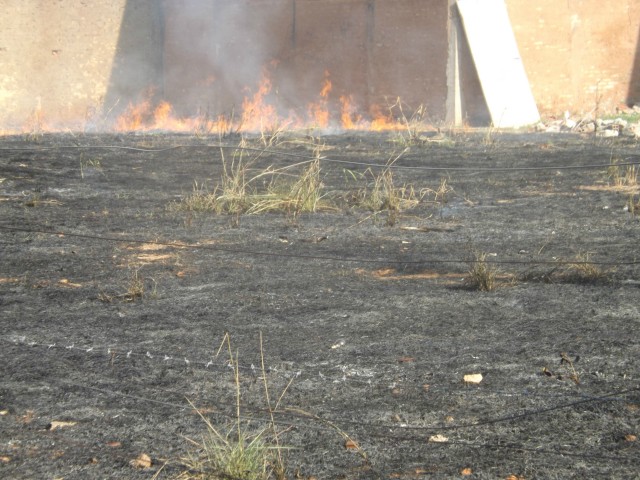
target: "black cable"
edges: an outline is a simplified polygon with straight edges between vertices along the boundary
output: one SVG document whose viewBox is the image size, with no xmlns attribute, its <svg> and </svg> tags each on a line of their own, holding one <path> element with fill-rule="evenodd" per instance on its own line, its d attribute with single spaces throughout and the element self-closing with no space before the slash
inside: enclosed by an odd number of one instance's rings
<svg viewBox="0 0 640 480">
<path fill-rule="evenodd" d="M 555 170 L 598 169 L 613 167 L 636 166 L 640 165 L 640 161 L 619 163 L 576 165 L 561 165 L 530 167 L 445 167 L 411 166 L 392 164 L 380 164 L 347 160 L 343 160 L 327 157 L 317 157 L 312 155 L 298 154 L 254 147 L 226 145 L 222 144 L 205 144 L 201 145 L 179 145 L 158 149 L 111 145 L 66 145 L 34 148 L 26 147 L 0 147 L 0 151 L 43 151 L 59 149 L 121 149 L 142 152 L 157 153 L 179 149 L 189 149 L 206 148 L 251 151 L 274 155 L 278 155 L 311 160 L 319 159 L 325 162 L 362 166 L 369 168 L 417 170 L 428 171 L 496 172 L 540 171 Z"/>
<path fill-rule="evenodd" d="M 32 229 L 0 225 L 0 230 L 17 232 L 32 233 L 78 238 L 120 243 L 153 244 L 177 248 L 185 248 L 255 256 L 262 256 L 283 258 L 369 264 L 387 264 L 408 265 L 476 263 L 482 260 L 466 259 L 430 259 L 414 260 L 380 259 L 368 259 L 349 257 L 339 257 L 320 255 L 311 255 L 271 252 L 220 247 L 212 245 L 203 245 L 173 242 L 165 242 L 154 240 L 144 240 L 124 237 L 120 238 L 108 237 L 98 235 L 74 233 L 66 231 Z M 591 265 L 614 266 L 625 266 L 640 265 L 640 260 L 622 262 L 618 261 L 596 261 L 540 260 L 536 261 L 528 260 L 485 260 L 487 264 L 508 265 Z"/>
</svg>

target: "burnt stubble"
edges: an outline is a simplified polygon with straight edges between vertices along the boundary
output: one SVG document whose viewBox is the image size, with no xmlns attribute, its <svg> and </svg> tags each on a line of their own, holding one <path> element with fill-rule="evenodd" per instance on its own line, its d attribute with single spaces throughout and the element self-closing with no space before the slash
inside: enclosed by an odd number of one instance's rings
<svg viewBox="0 0 640 480">
<path fill-rule="evenodd" d="M 143 135 L 43 135 L 37 138 L 7 137 L 0 139 L 0 373 L 0 476 L 7 478 L 153 478 L 174 478 L 184 471 L 179 461 L 207 429 L 187 399 L 225 432 L 236 419 L 236 386 L 224 338 L 237 353 L 243 424 L 255 432 L 271 423 L 262 377 L 267 375 L 272 405 L 284 393 L 274 415 L 290 478 L 611 478 L 635 478 L 639 469 L 639 336 L 638 217 L 626 207 L 631 192 L 610 188 L 606 170 L 612 158 L 638 160 L 637 144 L 629 139 L 606 140 L 574 136 L 495 134 L 490 143 L 483 134 L 453 134 L 406 143 L 395 134 L 354 133 L 321 137 L 321 176 L 327 208 L 314 213 L 273 212 L 256 215 L 227 215 L 172 208 L 193 191 L 194 180 L 213 189 L 221 177 L 221 154 L 229 158 L 238 140 L 151 133 Z M 373 212 L 350 201 L 377 168 L 398 157 L 392 168 L 397 185 L 412 185 L 422 199 L 403 210 Z M 319 140 L 291 136 L 262 152 L 259 138 L 248 138 L 253 173 L 312 159 Z M 491 292 L 474 289 L 467 276 L 476 251 L 496 270 Z M 452 191 L 438 198 L 434 194 L 444 177 Z M 597 277 L 584 267 L 584 260 L 597 263 Z M 480 384 L 462 381 L 470 374 L 482 374 Z M 261 367 L 260 332 L 263 337 L 265 371 Z M 137 461 L 148 454 L 152 465 Z"/>
</svg>

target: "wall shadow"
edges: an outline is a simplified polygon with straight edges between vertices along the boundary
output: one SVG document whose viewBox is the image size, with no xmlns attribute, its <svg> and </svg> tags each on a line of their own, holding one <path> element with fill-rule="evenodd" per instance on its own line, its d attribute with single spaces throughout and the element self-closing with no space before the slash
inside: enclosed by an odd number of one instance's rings
<svg viewBox="0 0 640 480">
<path fill-rule="evenodd" d="M 458 45 L 459 43 L 459 68 L 461 95 L 461 105 L 464 124 L 473 127 L 481 127 L 491 125 L 491 116 L 484 95 L 470 47 L 466 33 L 462 26 L 458 29 L 459 33 Z M 456 21 L 462 23 L 460 13 L 455 6 Z"/>
<path fill-rule="evenodd" d="M 640 103 L 640 30 L 639 30 L 634 61 L 630 78 L 629 84 L 629 88 L 626 100 L 626 103 L 629 107 Z"/>
<path fill-rule="evenodd" d="M 136 103 L 148 98 L 152 99 L 162 97 L 164 88 L 163 81 L 163 39 L 164 33 L 163 0 L 127 0 L 123 15 L 115 54 L 107 91 L 102 107 L 103 111 L 104 121 L 112 121 L 132 103 Z"/>
<path fill-rule="evenodd" d="M 330 79 L 332 87 L 325 102 L 334 119 L 340 120 L 343 98 L 348 99 L 357 115 L 382 112 L 399 97 L 408 108 L 424 107 L 435 122 L 445 114 L 447 49 L 447 4 L 440 1 L 438 9 L 423 9 L 420 0 L 389 2 L 362 0 L 347 2 L 319 2 L 315 0 L 127 0 L 122 18 L 114 61 L 102 110 L 102 121 L 112 122 L 131 105 L 149 100 L 148 116 L 152 115 L 154 106 L 161 100 L 170 101 L 174 114 L 189 117 L 205 112 L 212 115 L 235 114 L 246 98 L 255 94 L 267 76 L 271 88 L 265 95 L 265 103 L 275 104 L 285 117 L 292 112 L 301 118 L 308 114 L 308 104 L 319 101 L 324 82 Z M 474 103 L 476 89 L 471 89 L 467 115 L 474 120 L 482 109 Z M 472 70 L 468 76 L 475 75 L 475 70 L 468 54 Z"/>
</svg>

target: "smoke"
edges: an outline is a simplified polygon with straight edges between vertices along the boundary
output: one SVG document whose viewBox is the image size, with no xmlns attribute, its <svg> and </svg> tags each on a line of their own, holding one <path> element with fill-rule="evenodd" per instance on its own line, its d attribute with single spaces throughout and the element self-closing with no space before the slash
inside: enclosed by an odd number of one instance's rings
<svg viewBox="0 0 640 480">
<path fill-rule="evenodd" d="M 344 100 L 349 100 L 350 108 L 366 116 L 373 112 L 383 111 L 400 96 L 408 106 L 416 108 L 427 103 L 432 114 L 442 115 L 446 95 L 447 7 L 424 9 L 424 2 L 406 0 L 392 3 L 369 0 L 336 1 L 332 0 L 182 0 L 162 2 L 159 6 L 162 25 L 160 42 L 161 60 L 160 72 L 137 95 L 137 100 L 149 94 L 148 87 L 153 84 L 156 101 L 167 100 L 172 106 L 174 115 L 185 117 L 204 114 L 240 117 L 245 102 L 262 89 L 262 101 L 272 107 L 281 118 L 307 119 L 310 106 L 320 100 L 320 92 L 328 79 L 332 88 L 324 101 L 333 122 L 339 123 Z M 140 87 L 140 76 L 157 71 L 157 56 L 149 55 L 148 67 L 141 67 L 140 52 L 131 53 L 132 43 L 122 41 L 125 46 L 113 86 L 119 85 L 117 96 L 132 101 L 131 88 Z M 128 30 L 125 15 L 123 31 Z"/>
<path fill-rule="evenodd" d="M 17 101 L 30 105 L 19 115 L 33 114 L 35 98 L 39 114 L 49 120 L 64 111 L 65 119 L 74 118 L 92 131 L 127 124 L 117 120 L 121 115 L 135 111 L 136 123 L 150 121 L 160 105 L 163 113 L 179 118 L 192 118 L 204 115 L 215 120 L 220 115 L 240 119 L 247 102 L 257 96 L 281 118 L 311 122 L 308 112 L 327 113 L 330 123 L 340 124 L 346 103 L 353 118 L 369 118 L 373 112 L 386 112 L 399 96 L 408 107 L 425 106 L 433 117 L 443 117 L 446 94 L 446 81 L 448 2 L 360 0 L 124 0 L 101 2 L 90 8 L 83 2 L 59 2 L 39 11 L 34 0 L 27 1 L 32 8 L 14 14 L 44 26 L 52 12 L 70 25 L 54 24 L 53 34 L 43 34 L 26 49 L 18 34 L 28 39 L 32 33 L 14 28 L 15 40 L 0 49 L 0 61 L 11 68 L 0 74 L 0 107 L 13 116 Z M 46 78 L 31 72 L 35 67 L 47 73 Z M 34 56 L 34 66 L 18 60 Z M 320 94 L 329 81 L 331 88 Z"/>
</svg>

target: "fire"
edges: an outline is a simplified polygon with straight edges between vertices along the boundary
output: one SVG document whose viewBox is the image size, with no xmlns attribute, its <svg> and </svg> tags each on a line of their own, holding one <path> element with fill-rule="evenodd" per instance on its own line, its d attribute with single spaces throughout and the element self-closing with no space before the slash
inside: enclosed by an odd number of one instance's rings
<svg viewBox="0 0 640 480">
<path fill-rule="evenodd" d="M 376 105 L 370 107 L 370 119 L 366 119 L 360 114 L 351 94 L 339 96 L 340 111 L 336 113 L 337 118 L 332 122 L 330 99 L 333 88 L 329 71 L 324 71 L 324 76 L 317 100 L 307 104 L 306 121 L 292 112 L 284 117 L 272 101 L 278 99 L 273 93 L 273 85 L 269 69 L 264 69 L 257 87 L 252 93 L 247 87 L 247 93 L 242 103 L 242 110 L 237 120 L 221 115 L 214 119 L 204 116 L 185 118 L 175 118 L 172 107 L 168 102 L 163 101 L 153 108 L 149 98 L 136 105 L 130 105 L 126 112 L 117 120 L 115 128 L 119 131 L 160 130 L 183 132 L 249 132 L 253 133 L 285 128 L 319 128 L 324 130 L 335 127 L 345 130 L 393 131 L 406 128 L 406 124 L 395 120 L 392 111 L 398 110 L 402 114 L 402 110 L 398 103 L 386 109 Z"/>
<path fill-rule="evenodd" d="M 116 129 L 119 131 L 133 131 L 145 129 L 147 123 L 151 115 L 151 104 L 150 100 L 145 100 L 135 105 L 130 103 L 127 109 L 116 121 Z"/>
<path fill-rule="evenodd" d="M 329 127 L 330 113 L 328 107 L 328 97 L 332 89 L 332 84 L 329 78 L 329 72 L 325 71 L 325 77 L 322 88 L 320 92 L 320 99 L 316 102 L 310 103 L 308 107 L 308 116 L 312 124 L 320 128 L 325 129 Z"/>
<path fill-rule="evenodd" d="M 172 107 L 167 101 L 163 101 L 155 108 L 153 116 L 154 116 L 154 121 L 157 126 L 161 128 L 169 122 L 171 118 L 171 113 Z"/>
<path fill-rule="evenodd" d="M 278 97 L 274 90 L 269 68 L 265 68 L 255 89 L 251 90 L 247 87 L 240 114 L 234 116 L 222 115 L 210 117 L 208 113 L 187 117 L 180 117 L 176 115 L 172 105 L 166 101 L 157 99 L 158 95 L 150 88 L 139 103 L 129 105 L 126 109 L 113 123 L 112 130 L 120 132 L 145 131 L 167 131 L 189 133 L 227 133 L 231 132 L 254 133 L 282 129 L 305 129 L 309 128 L 327 130 L 333 128 L 348 130 L 389 131 L 405 129 L 409 120 L 405 119 L 399 98 L 395 104 L 385 108 L 375 105 L 370 106 L 368 118 L 363 116 L 352 95 L 345 94 L 332 101 L 333 86 L 329 70 L 324 72 L 317 99 L 307 104 L 306 112 L 288 112 L 285 116 L 277 106 Z M 39 107 L 28 120 L 23 130 L 32 132 L 51 131 L 44 124 L 42 111 Z M 96 112 L 85 119 L 85 127 L 96 121 L 100 114 Z M 207 86 L 213 84 L 216 78 L 212 76 L 206 79 Z M 0 130 L 0 135 L 14 133 L 7 130 Z"/>
<path fill-rule="evenodd" d="M 325 74 L 325 80 L 324 85 L 320 93 L 321 98 L 325 99 L 326 100 L 332 88 L 332 84 L 328 77 L 329 75 L 328 71 L 326 71 Z"/>
<path fill-rule="evenodd" d="M 341 116 L 342 127 L 346 130 L 355 130 L 361 128 L 362 117 L 356 113 L 356 110 L 353 104 L 353 100 L 351 96 L 344 95 L 340 97 L 340 102 L 342 107 Z"/>
<path fill-rule="evenodd" d="M 400 123 L 393 118 L 390 111 L 386 116 L 382 111 L 380 107 L 376 105 L 371 106 L 371 111 L 373 119 L 370 125 L 370 130 L 377 131 L 387 131 L 400 130 L 406 127 Z"/>
<path fill-rule="evenodd" d="M 277 128 L 280 123 L 276 109 L 273 105 L 266 103 L 265 98 L 270 94 L 272 87 L 272 83 L 269 75 L 267 71 L 263 71 L 262 77 L 257 90 L 251 97 L 245 97 L 242 106 L 242 115 L 241 126 L 243 130 L 252 131 L 263 131 L 266 129 L 272 129 Z"/>
<path fill-rule="evenodd" d="M 157 106 L 153 107 L 151 99 L 146 99 L 137 104 L 130 104 L 124 113 L 116 119 L 114 129 L 121 132 L 142 131 L 152 131 L 156 130 L 182 132 L 191 132 L 199 129 L 208 131 L 211 127 L 212 122 L 200 116 L 189 118 L 178 118 L 173 115 L 173 107 L 168 101 L 161 101 Z"/>
</svg>

